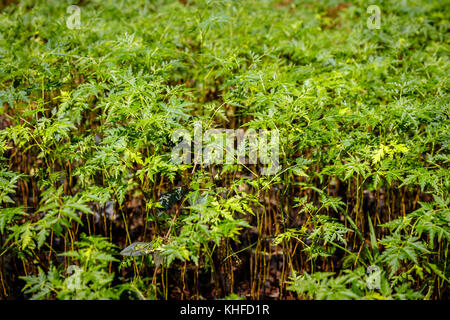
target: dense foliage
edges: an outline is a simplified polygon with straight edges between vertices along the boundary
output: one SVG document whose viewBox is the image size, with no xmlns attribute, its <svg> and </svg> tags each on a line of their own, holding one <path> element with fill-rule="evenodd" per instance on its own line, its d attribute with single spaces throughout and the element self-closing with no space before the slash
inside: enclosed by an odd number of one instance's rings
<svg viewBox="0 0 450 320">
<path fill-rule="evenodd" d="M 90 1 L 25 1 L 3 5 L 0 17 L 0 297 L 4 299 L 213 299 L 217 298 L 336 299 L 448 299 L 450 270 L 448 255 L 450 234 L 449 186 L 449 8 L 444 1 L 394 1 L 280 0 Z M 198 120 L 207 128 L 278 129 L 281 170 L 275 175 L 260 175 L 260 165 L 213 165 L 175 164 L 171 159 L 174 129 L 193 129 Z M 367 6 L 375 4 L 381 8 L 380 29 L 368 28 Z M 73 3 L 80 8 L 80 28 L 68 28 Z"/>
</svg>

